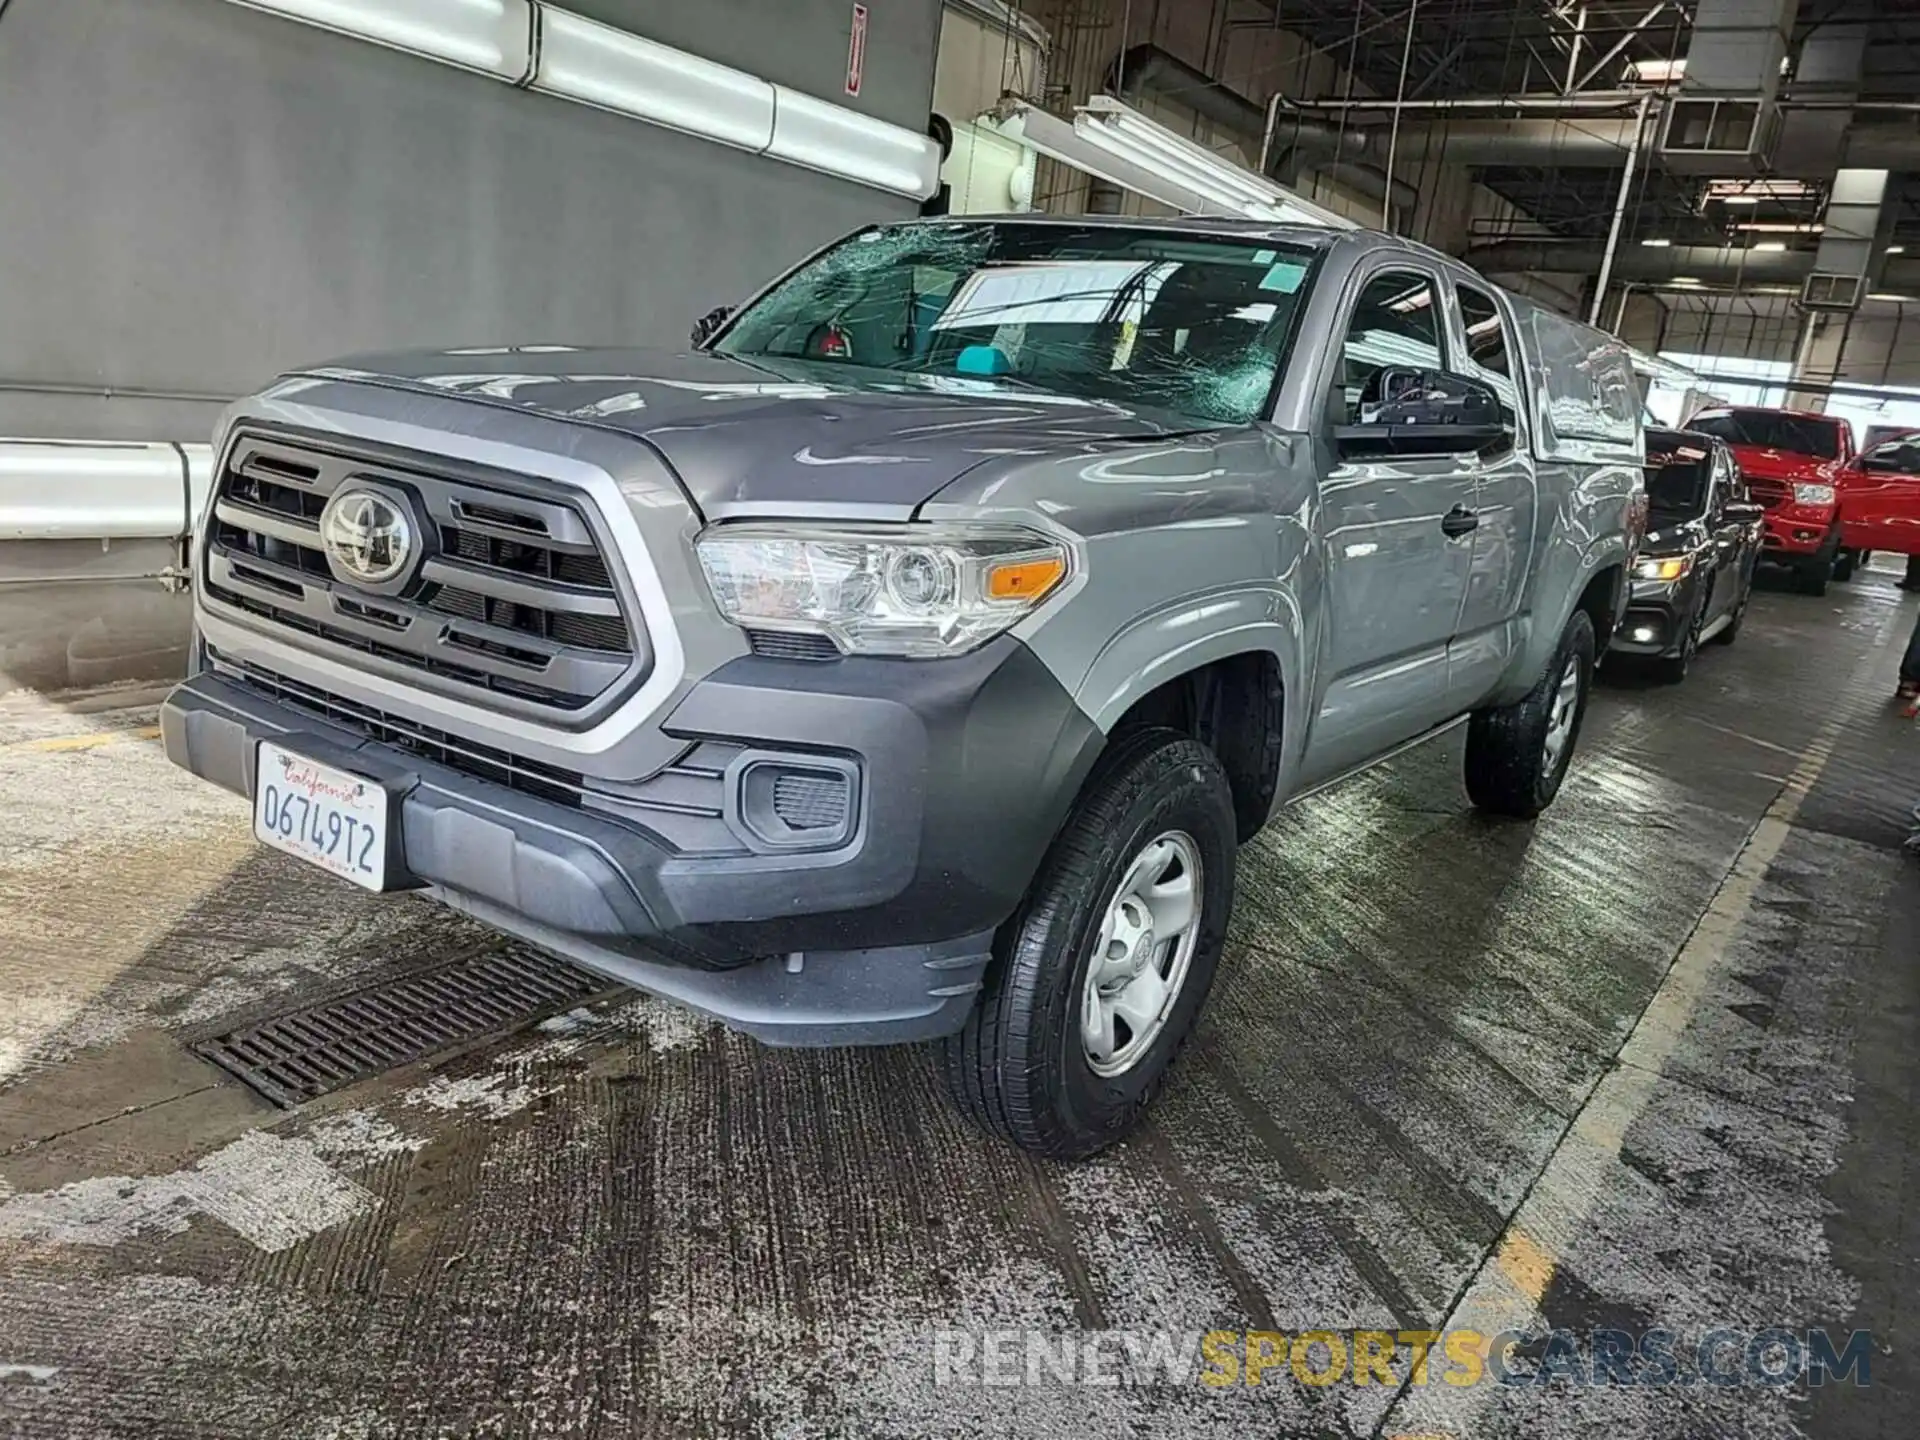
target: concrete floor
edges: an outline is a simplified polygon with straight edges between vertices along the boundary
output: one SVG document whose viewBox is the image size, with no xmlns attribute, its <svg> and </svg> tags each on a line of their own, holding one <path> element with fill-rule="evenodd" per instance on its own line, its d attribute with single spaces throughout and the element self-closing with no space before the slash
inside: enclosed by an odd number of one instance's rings
<svg viewBox="0 0 1920 1440">
<path fill-rule="evenodd" d="M 138 694 L 0 700 L 0 1434 L 11 1436 L 873 1435 L 1889 1436 L 1913 1433 L 1920 1159 L 1920 864 L 1899 849 L 1920 784 L 1920 732 L 1887 703 L 1914 603 L 1876 572 L 1822 600 L 1763 592 L 1735 649 L 1710 648 L 1682 688 L 1615 680 L 1598 695 L 1567 792 L 1535 827 L 1488 825 L 1465 808 L 1456 735 L 1290 811 L 1245 852 L 1230 954 L 1194 1045 L 1145 1135 L 1078 1169 L 1038 1164 L 974 1133 L 945 1107 L 923 1054 L 770 1052 L 652 1001 L 617 998 L 281 1113 L 189 1052 L 184 1042 L 231 1017 L 290 1008 L 490 938 L 421 900 L 371 898 L 253 846 L 241 807 L 164 765 Z M 936 1332 L 1016 1330 L 1125 1339 L 1228 1330 L 1537 1328 L 1872 1329 L 1871 1387 L 1302 1386 L 1277 1370 L 1260 1386 L 936 1383 Z"/>
</svg>

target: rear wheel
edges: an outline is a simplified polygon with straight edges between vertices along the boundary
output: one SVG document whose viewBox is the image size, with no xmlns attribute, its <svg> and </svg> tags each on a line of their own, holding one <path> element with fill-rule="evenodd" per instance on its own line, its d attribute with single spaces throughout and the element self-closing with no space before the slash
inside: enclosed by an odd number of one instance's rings
<svg viewBox="0 0 1920 1440">
<path fill-rule="evenodd" d="M 1536 817 L 1556 796 L 1571 760 L 1591 688 L 1596 636 L 1588 613 L 1577 609 L 1568 621 L 1554 655 L 1533 691 L 1513 705 L 1474 712 L 1469 724 L 1465 768 L 1466 788 L 1475 806 L 1488 812 L 1522 818 Z"/>
<path fill-rule="evenodd" d="M 1174 730 L 1150 728 L 1117 739 L 1070 814 L 1019 909 L 1001 930 L 981 1002 L 958 1034 L 941 1042 L 943 1077 L 956 1104 L 981 1126 L 1036 1154 L 1074 1160 L 1095 1153 L 1130 1133 L 1157 1094 L 1209 991 L 1232 905 L 1236 826 L 1232 794 L 1225 772 L 1210 749 Z"/>
</svg>

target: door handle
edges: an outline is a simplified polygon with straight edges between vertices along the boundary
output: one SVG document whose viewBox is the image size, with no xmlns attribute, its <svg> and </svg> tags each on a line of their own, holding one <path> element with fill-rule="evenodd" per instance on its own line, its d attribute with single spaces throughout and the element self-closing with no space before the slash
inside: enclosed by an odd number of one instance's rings
<svg viewBox="0 0 1920 1440">
<path fill-rule="evenodd" d="M 1480 522 L 1478 513 L 1463 506 L 1457 505 L 1442 518 L 1441 527 L 1444 534 L 1450 538 L 1466 535 L 1476 529 Z"/>
</svg>

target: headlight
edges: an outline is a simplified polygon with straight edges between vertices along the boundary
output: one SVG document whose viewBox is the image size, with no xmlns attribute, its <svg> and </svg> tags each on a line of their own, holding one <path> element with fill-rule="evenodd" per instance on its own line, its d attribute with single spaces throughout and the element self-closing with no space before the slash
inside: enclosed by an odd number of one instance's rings
<svg viewBox="0 0 1920 1440">
<path fill-rule="evenodd" d="M 1693 561 L 1691 556 L 1673 557 L 1651 557 L 1638 560 L 1633 573 L 1636 579 L 1667 582 L 1682 578 L 1691 570 Z"/>
<path fill-rule="evenodd" d="M 1834 504 L 1837 490 L 1832 485 L 1817 483 L 1796 483 L 1792 486 L 1795 502 L 1806 505 L 1823 506 Z"/>
<path fill-rule="evenodd" d="M 970 650 L 1017 623 L 1060 585 L 1069 572 L 1071 557 L 1067 545 L 1026 530 L 925 524 L 820 526 L 745 523 L 716 526 L 697 538 L 697 553 L 718 607 L 728 620 L 742 627 L 827 634 L 843 652 L 923 658 L 955 655 Z"/>
</svg>

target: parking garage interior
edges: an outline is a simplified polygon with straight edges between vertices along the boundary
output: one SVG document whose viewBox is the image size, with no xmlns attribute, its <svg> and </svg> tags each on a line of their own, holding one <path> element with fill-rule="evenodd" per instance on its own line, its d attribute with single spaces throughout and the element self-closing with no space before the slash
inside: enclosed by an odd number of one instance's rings
<svg viewBox="0 0 1920 1440">
<path fill-rule="evenodd" d="M 1024 1152 L 954 1110 L 928 1046 L 776 1047 L 420 895 L 368 893 L 256 840 L 253 809 L 169 761 L 166 697 L 207 659 L 194 620 L 229 407 L 297 369 L 287 406 L 399 349 L 439 352 L 443 390 L 503 403 L 575 346 L 688 350 L 698 324 L 859 227 L 1009 214 L 1239 227 L 1384 230 L 1463 262 L 1502 290 L 1629 346 L 1647 427 L 1734 405 L 1841 418 L 1862 451 L 1920 425 L 1920 14 L 1882 0 L 871 0 L 0 0 L 0 1434 L 11 1436 L 848 1436 L 1887 1437 L 1913 1434 L 1920 1293 L 1920 724 L 1899 692 L 1920 609 L 1906 555 L 1853 542 L 1818 594 L 1763 551 L 1726 629 L 1675 674 L 1622 653 L 1601 663 L 1559 796 L 1534 820 L 1491 820 L 1470 803 L 1459 726 L 1285 805 L 1243 845 L 1213 992 L 1144 1122 L 1121 1142 L 1069 1163 Z M 640 404 L 627 376 L 585 374 L 605 418 Z M 1649 1373 L 1650 1335 L 1681 1359 Z M 489 750 L 490 777 L 534 772 Z"/>
</svg>

